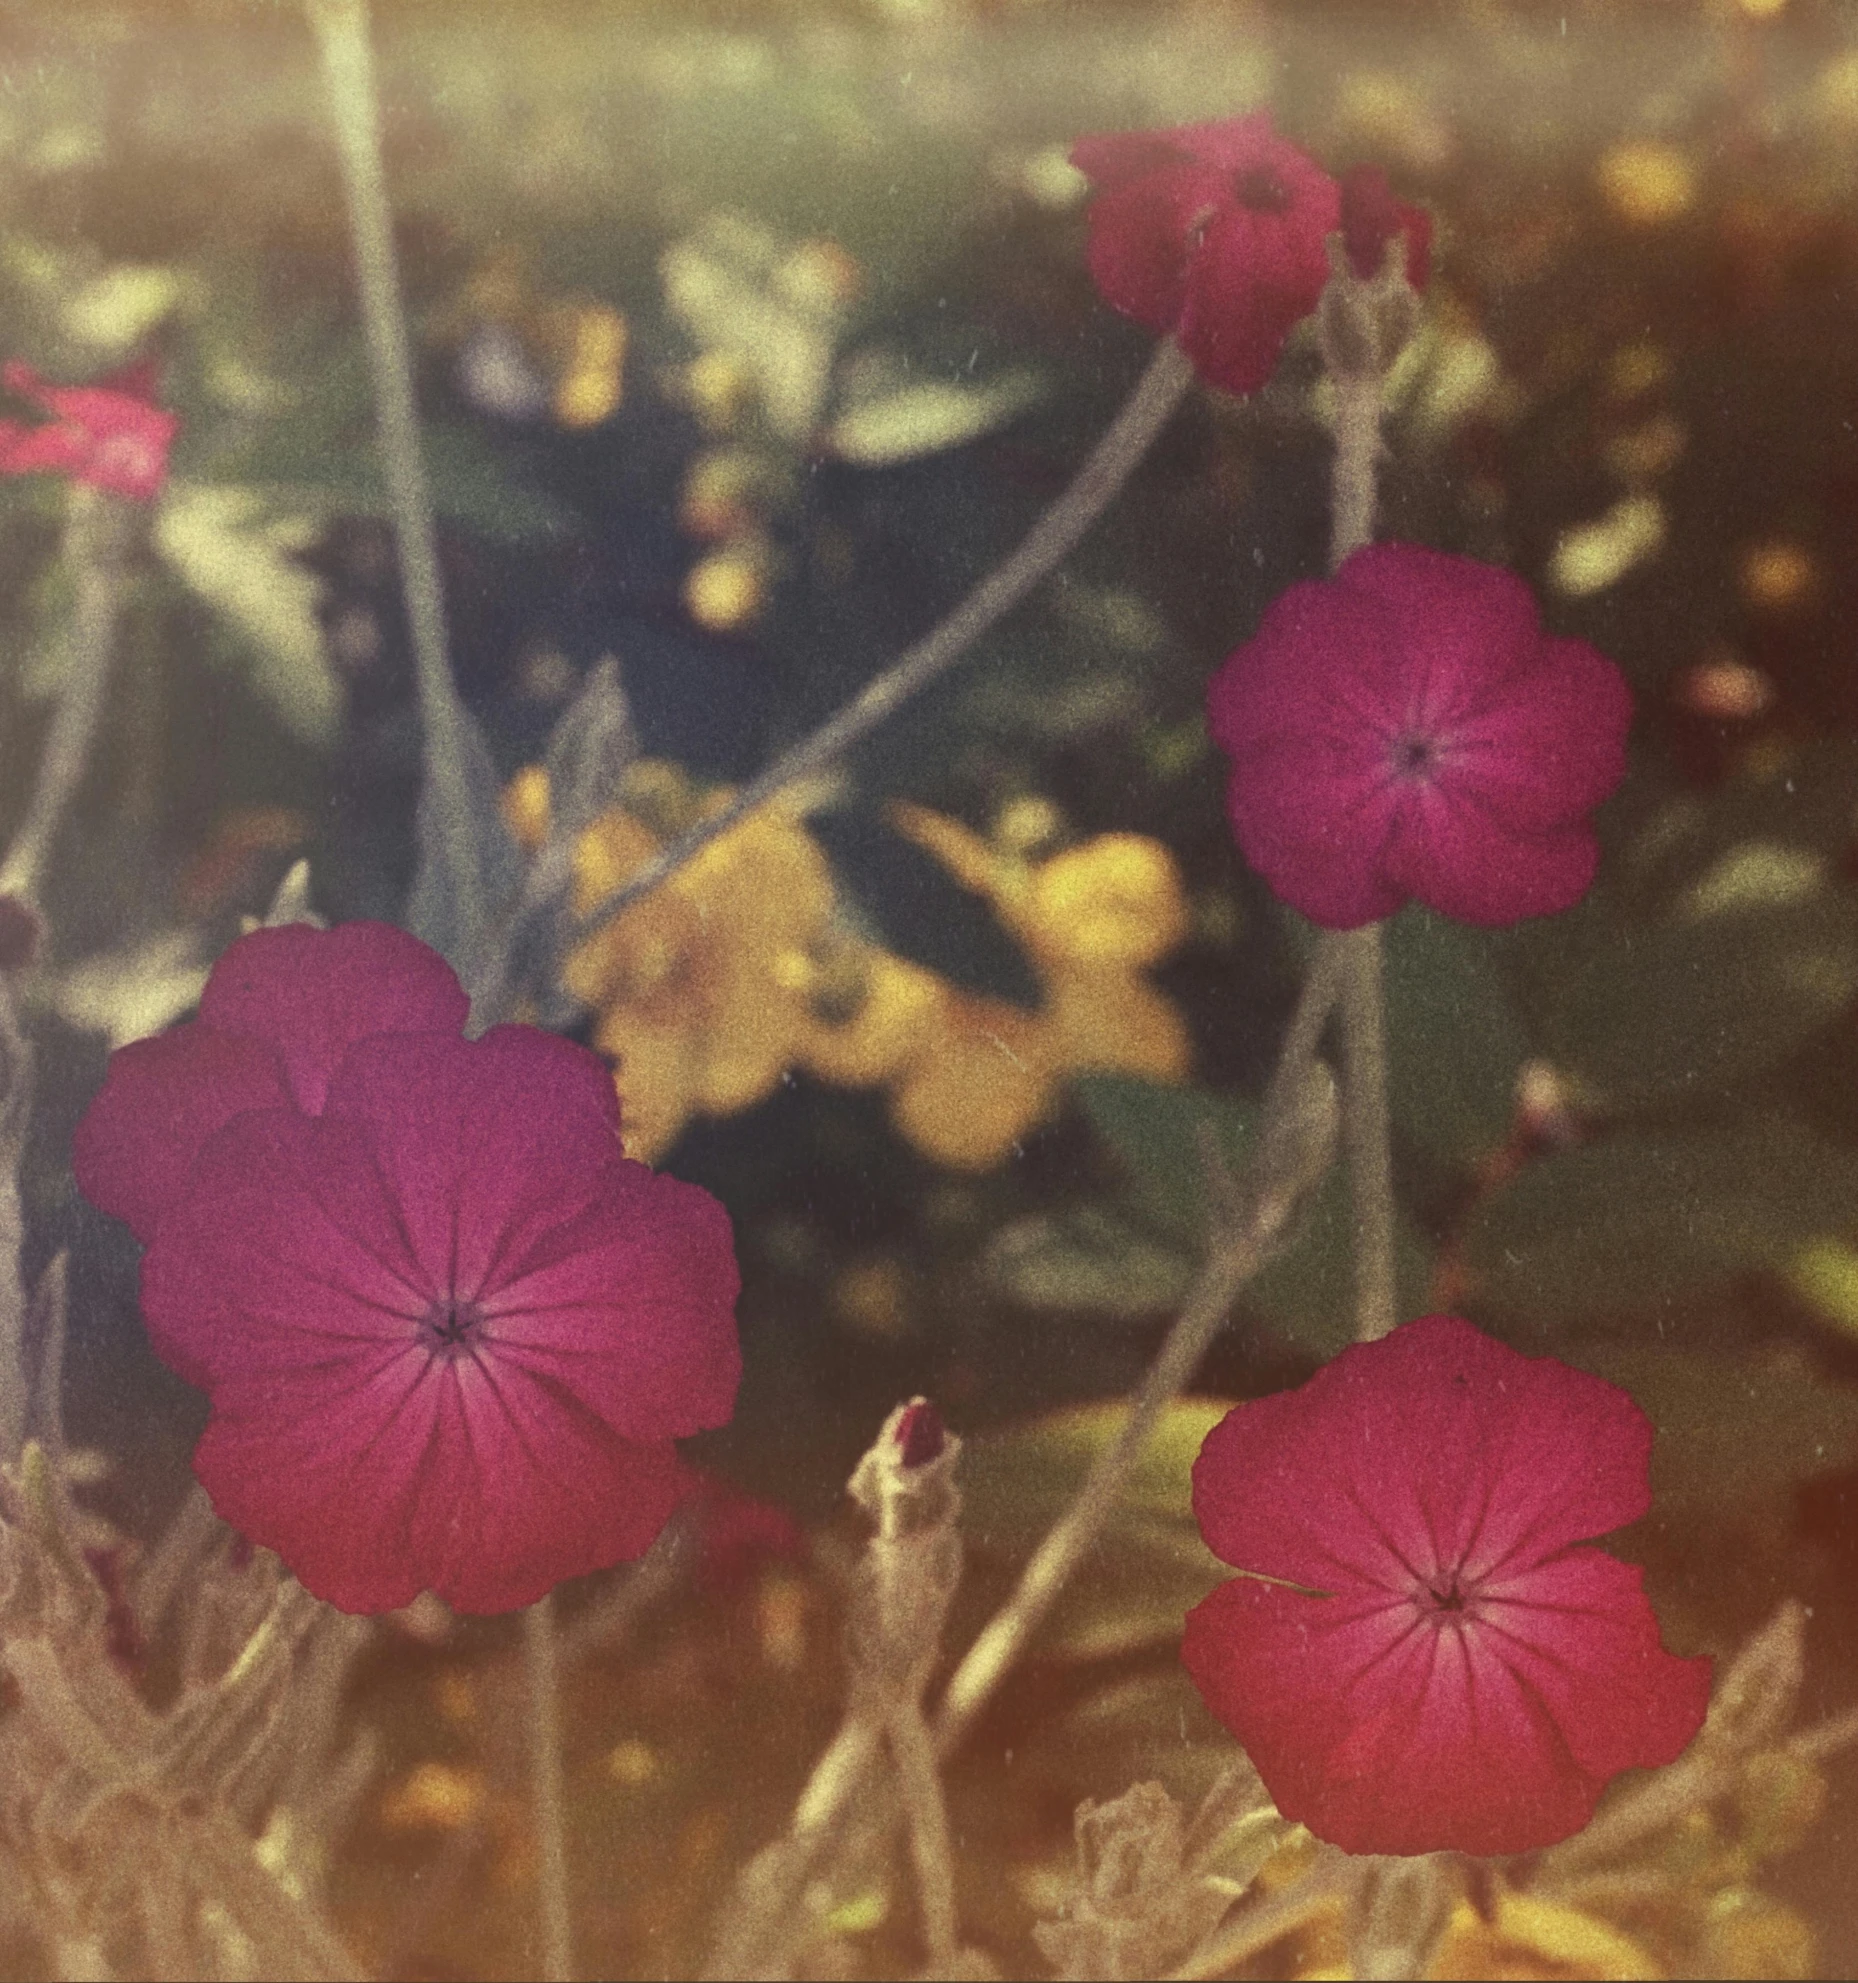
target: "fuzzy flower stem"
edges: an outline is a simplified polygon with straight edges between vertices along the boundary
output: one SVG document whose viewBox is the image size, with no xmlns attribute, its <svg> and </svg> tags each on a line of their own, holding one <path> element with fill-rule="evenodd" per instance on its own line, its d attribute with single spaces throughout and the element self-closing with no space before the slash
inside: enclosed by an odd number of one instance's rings
<svg viewBox="0 0 1858 1983">
<path fill-rule="evenodd" d="M 885 1726 L 906 1821 L 922 1910 L 928 1974 L 949 1974 L 959 1946 L 949 1826 L 934 1743 L 919 1704 L 913 1702 L 893 1712 Z"/>
<path fill-rule="evenodd" d="M 557 1661 L 552 1616 L 552 1596 L 543 1596 L 523 1613 L 524 1659 L 528 1684 L 531 1761 L 536 1822 L 539 1840 L 543 1938 L 542 1973 L 549 1983 L 569 1983 L 573 1975 L 571 1924 L 568 1904 L 563 1786 L 563 1758 L 559 1723 Z"/>
<path fill-rule="evenodd" d="M 1347 933 L 1342 1000 L 1345 1141 L 1353 1194 L 1357 1339 L 1374 1341 L 1390 1333 L 1397 1320 L 1394 1257 L 1394 1227 L 1382 966 L 1382 926 L 1378 923 Z M 1337 363 L 1332 351 L 1329 371 L 1335 395 L 1335 447 L 1331 487 L 1331 571 L 1372 540 L 1377 502 L 1377 469 L 1381 446 L 1382 373 L 1374 364 L 1356 368 Z M 1333 281 L 1360 288 L 1343 268 Z"/>
<path fill-rule="evenodd" d="M 1295 1208 L 1298 1190 L 1288 1187 L 1270 1158 L 1304 1098 L 1320 1034 L 1340 988 L 1345 953 L 1342 940 L 1331 937 L 1319 942 L 1273 1078 L 1260 1143 L 1263 1174 L 1248 1197 L 1246 1211 L 1217 1242 L 1151 1367 L 1116 1440 L 1099 1456 L 1079 1493 L 1035 1551 L 1010 1598 L 976 1639 L 947 1685 L 936 1722 L 937 1745 L 944 1755 L 957 1747 L 1095 1542 L 1166 1408 L 1189 1383 L 1243 1285 L 1264 1265 Z"/>
<path fill-rule="evenodd" d="M 724 809 L 675 840 L 628 881 L 587 912 L 572 931 L 572 941 L 580 942 L 673 876 L 708 845 L 784 789 L 828 766 L 880 725 L 897 708 L 943 674 L 1070 552 L 1118 491 L 1166 423 L 1193 380 L 1193 367 L 1172 341 L 1163 341 L 1131 396 L 1070 484 L 1042 515 L 1009 558 L 987 575 L 938 626 L 879 674 L 833 716 L 740 789 Z"/>
<path fill-rule="evenodd" d="M 465 716 L 448 660 L 434 516 L 414 404 L 410 346 L 398 277 L 379 135 L 379 106 L 366 0 L 305 0 L 321 55 L 347 196 L 365 334 L 373 378 L 380 450 L 396 536 L 425 743 L 426 773 L 444 830 L 462 919 L 466 928 L 482 927 L 488 905 L 469 831 L 471 801 L 466 772 Z"/>
<path fill-rule="evenodd" d="M 0 867 L 0 890 L 33 901 L 58 831 L 80 787 L 102 713 L 111 666 L 124 579 L 124 559 L 134 504 L 75 480 L 68 485 L 62 556 L 74 574 L 76 593 L 67 672 L 47 738 L 27 812 Z"/>
<path fill-rule="evenodd" d="M 1342 1000 L 1344 1138 L 1353 1192 L 1357 1340 L 1374 1342 L 1390 1333 L 1397 1321 L 1394 1233 L 1383 979 L 1382 925 L 1377 923 L 1342 934 L 1339 940 L 1344 960 Z"/>
</svg>

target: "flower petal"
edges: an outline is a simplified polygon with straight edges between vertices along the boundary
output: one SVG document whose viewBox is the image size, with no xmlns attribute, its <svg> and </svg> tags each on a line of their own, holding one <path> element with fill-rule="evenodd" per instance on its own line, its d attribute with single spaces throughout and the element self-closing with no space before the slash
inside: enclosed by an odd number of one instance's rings
<svg viewBox="0 0 1858 1983">
<path fill-rule="evenodd" d="M 241 1112 L 289 1104 L 278 1056 L 263 1042 L 223 1035 L 191 1022 L 159 1036 L 129 1044 L 111 1055 L 104 1083 L 74 1132 L 72 1158 L 80 1191 L 102 1210 L 126 1221 L 145 1246 L 153 1239 L 162 1213 L 188 1193 L 194 1161 L 208 1138 Z"/>
<path fill-rule="evenodd" d="M 1404 904 L 1405 892 L 1385 872 L 1385 852 L 1398 815 L 1399 789 L 1384 772 L 1362 766 L 1347 747 L 1318 745 L 1255 752 L 1236 762 L 1228 785 L 1227 812 L 1237 843 L 1248 861 L 1281 899 L 1324 928 L 1347 929 L 1384 918 Z"/>
<path fill-rule="evenodd" d="M 1620 1389 L 1549 1358 L 1527 1358 L 1453 1317 L 1429 1316 L 1405 1325 L 1380 1342 L 1350 1347 L 1297 1389 L 1239 1405 L 1210 1433 L 1194 1470 L 1194 1506 L 1210 1549 L 1234 1566 L 1316 1589 L 1350 1588 L 1350 1579 L 1398 1590 L 1403 1569 L 1424 1580 L 1440 1569 L 1482 1574 L 1543 1559 L 1637 1519 L 1649 1507 L 1650 1424 Z"/>
<path fill-rule="evenodd" d="M 155 1351 L 183 1378 L 210 1391 L 225 1381 L 385 1350 L 416 1339 L 417 1325 L 439 1291 L 406 1245 L 402 1223 L 365 1133 L 353 1124 L 276 1108 L 237 1116 L 203 1146 L 186 1196 L 166 1208 L 142 1266 L 142 1305 Z"/>
<path fill-rule="evenodd" d="M 1403 1855 L 1445 1850 L 1491 1855 L 1530 1850 L 1570 1835 L 1590 1818 L 1604 1783 L 1577 1766 L 1556 1726 L 1465 1628 L 1419 1621 L 1410 1610 L 1374 1612 L 1239 1578 L 1212 1593 L 1188 1617 L 1182 1657 L 1209 1706 L 1246 1748 L 1280 1812 L 1346 1852 Z"/>
<path fill-rule="evenodd" d="M 434 950 L 392 925 L 361 920 L 324 931 L 303 924 L 256 930 L 232 944 L 215 965 L 201 1000 L 200 1021 L 218 1031 L 265 1040 L 280 1052 L 297 1105 L 313 1114 L 321 1110 L 328 1085 L 349 1047 L 374 1033 L 462 1033 L 469 1002 L 451 970 Z"/>
<path fill-rule="evenodd" d="M 621 1162 L 618 1099 L 599 1057 L 563 1038 L 529 1027 L 501 1026 L 473 1042 L 434 1033 L 380 1035 L 351 1047 L 327 1089 L 326 1113 L 363 1126 L 403 1225 L 408 1247 L 430 1285 L 472 1300 L 545 1236 L 571 1223 L 605 1189 L 605 1172 Z"/>
<path fill-rule="evenodd" d="M 1269 380 L 1291 330 L 1317 307 L 1329 274 L 1323 243 L 1335 220 L 1333 199 L 1323 203 L 1319 213 L 1297 205 L 1284 214 L 1260 213 L 1230 200 L 1214 215 L 1189 263 L 1177 334 L 1182 348 L 1205 379 L 1224 390 L 1243 395 L 1256 391 Z"/>
<path fill-rule="evenodd" d="M 1442 914 L 1480 926 L 1506 926 L 1528 917 L 1556 914 L 1578 903 L 1590 885 L 1598 865 L 1598 843 L 1584 820 L 1551 830 L 1512 830 L 1472 795 L 1456 791 L 1444 773 L 1434 786 L 1409 785 L 1385 853 L 1384 873 L 1402 897 L 1409 894 Z"/>
<path fill-rule="evenodd" d="M 195 1470 L 222 1517 L 254 1541 L 277 1550 L 308 1590 L 345 1610 L 368 1613 L 399 1607 L 427 1588 L 462 1612 L 496 1612 L 526 1606 L 562 1580 L 635 1558 L 649 1546 L 685 1491 L 687 1479 L 670 1444 L 630 1445 L 572 1406 L 464 1358 L 451 1364 L 418 1351 L 364 1391 L 332 1383 L 332 1373 L 307 1369 L 259 1388 L 243 1381 L 224 1388 L 195 1457 Z"/>
<path fill-rule="evenodd" d="M 1540 661 L 1525 674 L 1508 679 L 1486 704 L 1459 717 L 1452 728 L 1443 771 L 1453 790 L 1475 795 L 1495 818 L 1517 829 L 1555 827 L 1585 814 L 1617 788 L 1626 771 L 1625 742 L 1632 718 L 1632 696 L 1616 666 L 1584 642 L 1557 639 L 1542 643 Z"/>
<path fill-rule="evenodd" d="M 526 1253 L 512 1250 L 485 1296 L 484 1358 L 498 1373 L 510 1368 L 573 1397 L 628 1439 L 650 1443 L 722 1425 L 731 1415 L 741 1369 L 732 1309 L 739 1290 L 729 1215 L 708 1192 L 623 1159 L 607 1167 L 598 1196 L 577 1218 L 536 1241 Z"/>
<path fill-rule="evenodd" d="M 1655 1614 L 1643 1591 L 1643 1570 L 1592 1548 L 1577 1548 L 1486 1584 L 1478 1604 L 1480 1635 L 1561 1731 L 1580 1767 L 1601 1781 L 1629 1767 L 1659 1767 L 1674 1761 L 1695 1735 L 1709 1703 L 1711 1663 L 1707 1658 L 1678 1658 L 1663 1649 Z"/>
<path fill-rule="evenodd" d="M 1106 303 L 1158 334 L 1175 329 L 1183 309 L 1194 234 L 1229 196 L 1221 177 L 1204 166 L 1184 161 L 1169 163 L 1100 194 L 1090 208 L 1088 259 L 1091 275 Z"/>
</svg>

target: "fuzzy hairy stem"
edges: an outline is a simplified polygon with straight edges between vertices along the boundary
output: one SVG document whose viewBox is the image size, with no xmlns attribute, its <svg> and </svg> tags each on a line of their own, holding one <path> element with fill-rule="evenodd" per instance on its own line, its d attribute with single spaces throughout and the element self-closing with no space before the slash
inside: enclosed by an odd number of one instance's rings
<svg viewBox="0 0 1858 1983">
<path fill-rule="evenodd" d="M 1383 982 L 1383 927 L 1377 922 L 1341 935 L 1344 977 L 1340 1005 L 1342 1022 L 1344 1135 L 1353 1201 L 1353 1248 L 1356 1278 L 1356 1338 L 1365 1343 L 1388 1335 L 1398 1320 L 1395 1265 L 1395 1211 L 1392 1181 Z"/>
<path fill-rule="evenodd" d="M 1388 1335 L 1397 1321 L 1394 1261 L 1394 1226 L 1380 924 L 1348 932 L 1342 1005 L 1345 1139 L 1353 1199 L 1357 1340 L 1372 1341 Z M 1381 448 L 1382 374 L 1374 354 L 1351 362 L 1333 334 L 1324 340 L 1336 405 L 1331 490 L 1331 571 L 1372 540 L 1377 504 L 1377 471 Z M 1366 291 L 1340 264 L 1331 289 L 1338 315 Z"/>
<path fill-rule="evenodd" d="M 741 789 L 723 810 L 676 839 L 635 875 L 587 912 L 571 932 L 572 940 L 580 942 L 678 872 L 704 848 L 782 790 L 821 771 L 877 728 L 891 713 L 943 674 L 1066 556 L 1110 502 L 1169 419 L 1194 377 L 1191 365 L 1172 342 L 1164 340 L 1126 404 L 1069 485 L 1037 521 L 1012 555 L 985 577 L 941 623 L 868 684 L 816 731 L 789 749 Z"/>
<path fill-rule="evenodd" d="M 397 269 L 379 134 L 379 106 L 366 0 L 306 0 L 308 16 L 316 34 L 347 197 L 383 468 L 394 525 L 425 741 L 425 769 L 448 850 L 464 922 L 469 928 L 481 927 L 489 910 L 469 829 L 471 800 L 466 771 L 465 718 L 448 659 L 434 515 L 415 408 L 410 346 Z"/>
<path fill-rule="evenodd" d="M 125 554 L 137 505 L 82 483 L 70 483 L 61 556 L 74 572 L 76 591 L 67 669 L 45 744 L 27 811 L 0 866 L 0 891 L 34 900 L 57 834 L 79 790 L 102 715 L 113 656 L 125 574 Z"/>
<path fill-rule="evenodd" d="M 571 1983 L 573 1968 L 571 1921 L 568 1900 L 562 1745 L 559 1721 L 557 1656 L 551 1596 L 543 1596 L 523 1613 L 523 1645 L 528 1694 L 528 1732 L 540 1867 L 540 1890 L 543 1934 L 542 1973 L 549 1983 Z"/>
</svg>

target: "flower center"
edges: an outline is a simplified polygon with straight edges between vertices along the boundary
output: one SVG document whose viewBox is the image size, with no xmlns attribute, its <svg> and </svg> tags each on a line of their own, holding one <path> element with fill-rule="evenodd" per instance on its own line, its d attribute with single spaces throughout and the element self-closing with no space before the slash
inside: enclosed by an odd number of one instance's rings
<svg viewBox="0 0 1858 1983">
<path fill-rule="evenodd" d="M 434 1302 L 422 1319 L 421 1328 L 431 1346 L 451 1353 L 468 1348 L 484 1322 L 483 1313 L 476 1303 L 452 1297 Z"/>
<path fill-rule="evenodd" d="M 1408 734 L 1395 740 L 1392 753 L 1394 768 L 1398 776 L 1410 778 L 1421 777 L 1431 771 L 1437 760 L 1437 748 L 1431 739 L 1419 734 Z"/>
<path fill-rule="evenodd" d="M 1237 175 L 1234 181 L 1234 194 L 1240 205 L 1253 212 L 1280 214 L 1288 210 L 1292 203 L 1291 195 L 1279 177 L 1268 167 L 1252 167 Z"/>
<path fill-rule="evenodd" d="M 1462 1612 L 1466 1607 L 1467 1599 L 1454 1576 L 1442 1586 L 1431 1585 L 1427 1588 L 1437 1610 L 1448 1612 Z"/>
</svg>

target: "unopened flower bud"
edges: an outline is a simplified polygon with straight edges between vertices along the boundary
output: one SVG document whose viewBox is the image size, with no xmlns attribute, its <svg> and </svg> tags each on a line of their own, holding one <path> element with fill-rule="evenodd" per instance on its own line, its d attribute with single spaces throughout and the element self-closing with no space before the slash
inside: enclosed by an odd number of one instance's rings
<svg viewBox="0 0 1858 1983">
<path fill-rule="evenodd" d="M 925 1400 L 917 1400 L 909 1406 L 896 1426 L 894 1437 L 903 1467 L 912 1469 L 926 1465 L 940 1457 L 946 1443 L 945 1428 L 936 1407 Z"/>
</svg>

